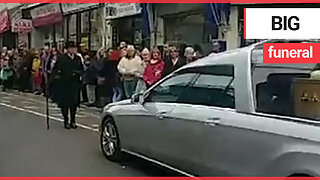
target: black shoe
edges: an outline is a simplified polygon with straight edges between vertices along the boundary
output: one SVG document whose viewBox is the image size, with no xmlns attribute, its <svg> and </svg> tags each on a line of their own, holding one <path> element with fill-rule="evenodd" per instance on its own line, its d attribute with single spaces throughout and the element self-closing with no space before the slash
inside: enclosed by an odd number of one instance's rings
<svg viewBox="0 0 320 180">
<path fill-rule="evenodd" d="M 65 123 L 64 126 L 65 129 L 70 129 L 71 128 L 70 125 L 71 124 Z"/>
<path fill-rule="evenodd" d="M 77 127 L 76 123 L 71 123 L 71 128 L 76 129 Z"/>
</svg>

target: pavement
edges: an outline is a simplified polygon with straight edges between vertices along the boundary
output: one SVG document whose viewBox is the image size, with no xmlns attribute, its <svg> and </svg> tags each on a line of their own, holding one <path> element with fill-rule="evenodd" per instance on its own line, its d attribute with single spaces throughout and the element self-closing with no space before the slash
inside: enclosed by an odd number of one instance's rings
<svg viewBox="0 0 320 180">
<path fill-rule="evenodd" d="M 114 163 L 105 159 L 99 147 L 99 136 L 98 129 L 100 121 L 100 109 L 81 106 L 76 119 L 79 127 L 77 129 L 67 130 L 63 128 L 60 111 L 53 102 L 49 104 L 50 110 L 50 130 L 46 129 L 45 97 L 26 93 L 21 93 L 14 91 L 10 92 L 0 92 L 0 150 L 0 176 L 100 176 L 120 176 L 124 177 L 133 176 L 182 176 L 179 174 L 171 171 L 135 157 L 127 155 L 126 161 L 119 163 Z"/>
</svg>

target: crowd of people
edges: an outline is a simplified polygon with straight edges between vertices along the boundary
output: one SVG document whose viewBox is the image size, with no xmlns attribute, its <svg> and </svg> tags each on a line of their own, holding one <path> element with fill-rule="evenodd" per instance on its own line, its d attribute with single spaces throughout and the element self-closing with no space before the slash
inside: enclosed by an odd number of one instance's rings
<svg viewBox="0 0 320 180">
<path fill-rule="evenodd" d="M 175 46 L 169 46 L 162 52 L 156 47 L 151 49 L 145 48 L 141 50 L 137 49 L 132 45 L 128 45 L 122 41 L 117 49 L 112 49 L 100 48 L 96 53 L 90 52 L 82 47 L 78 48 L 76 54 L 81 60 L 83 67 L 81 94 L 81 99 L 87 106 L 102 106 L 106 103 L 111 102 L 116 102 L 125 98 L 129 98 L 135 93 L 142 92 L 147 88 L 151 86 L 164 76 L 169 74 L 180 67 L 197 59 L 203 55 L 199 47 L 196 52 L 193 47 L 186 47 L 182 56 L 180 52 Z M 59 55 L 67 53 L 67 48 L 60 52 L 56 47 L 50 48 L 47 46 L 39 50 L 33 49 L 29 50 L 21 49 L 15 49 L 9 50 L 5 47 L 2 48 L 0 59 L 0 76 L 3 92 L 7 89 L 16 89 L 22 92 L 32 92 L 38 95 L 46 95 L 48 91 L 50 75 L 53 71 L 54 67 Z M 50 90 L 54 91 L 54 85 L 52 85 Z"/>
<path fill-rule="evenodd" d="M 59 51 L 56 47 L 50 48 L 47 46 L 41 49 L 9 49 L 3 46 L 0 58 L 0 77 L 3 91 L 10 89 L 15 89 L 21 92 L 31 92 L 37 95 L 43 95 L 48 97 L 59 105 L 66 122 L 68 122 L 68 113 L 70 110 L 71 118 L 71 124 L 65 123 L 66 128 L 75 128 L 75 115 L 76 109 L 80 102 L 88 106 L 95 106 L 102 107 L 106 104 L 112 102 L 116 102 L 126 98 L 130 98 L 133 94 L 143 92 L 162 78 L 179 68 L 202 57 L 202 52 L 200 46 L 189 46 L 183 49 L 183 53 L 175 46 L 167 46 L 161 52 L 157 47 L 140 49 L 125 42 L 121 42 L 117 48 L 108 48 L 102 47 L 96 52 L 90 52 L 84 46 L 76 47 L 75 42 L 68 42 L 63 50 Z"/>
</svg>

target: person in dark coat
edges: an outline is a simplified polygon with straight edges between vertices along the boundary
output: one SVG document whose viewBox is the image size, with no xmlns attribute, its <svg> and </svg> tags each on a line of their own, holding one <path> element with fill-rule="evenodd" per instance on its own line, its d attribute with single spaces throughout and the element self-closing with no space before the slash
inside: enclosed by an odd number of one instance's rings
<svg viewBox="0 0 320 180">
<path fill-rule="evenodd" d="M 110 57 L 112 53 L 112 49 L 108 49 L 106 52 L 104 60 L 103 67 L 99 72 L 99 76 L 105 79 L 108 86 L 108 89 L 112 97 L 112 102 L 116 102 L 120 101 L 123 97 L 123 91 L 121 87 L 121 83 L 122 83 L 120 79 L 120 75 L 117 68 L 118 64 L 119 61 L 116 61 L 110 58 Z"/>
<path fill-rule="evenodd" d="M 195 44 L 193 47 L 195 54 L 194 60 L 195 59 L 196 60 L 204 57 L 203 51 L 200 45 L 199 44 Z"/>
<path fill-rule="evenodd" d="M 85 56 L 84 57 L 84 64 L 86 68 L 85 69 L 83 76 L 83 83 L 86 87 L 87 96 L 88 100 L 88 106 L 95 106 L 96 98 L 96 88 L 98 73 L 97 65 L 98 63 L 96 59 L 87 55 Z"/>
<path fill-rule="evenodd" d="M 97 78 L 97 100 L 96 98 L 97 103 L 97 107 L 101 108 L 111 101 L 111 94 L 110 87 L 107 81 L 106 76 L 101 75 L 103 70 L 104 72 L 105 70 L 104 65 L 107 58 L 106 53 L 106 49 L 103 47 L 99 49 L 96 56 L 97 60 L 94 66 L 96 67 L 98 77 Z M 107 69 L 106 71 L 108 71 Z"/>
<path fill-rule="evenodd" d="M 24 49 L 21 53 L 21 60 L 18 66 L 18 72 L 19 76 L 18 81 L 19 86 L 18 90 L 21 92 L 24 92 L 29 90 L 31 82 L 31 74 L 33 58 L 33 52 L 28 52 L 25 50 Z"/>
<path fill-rule="evenodd" d="M 163 77 L 167 76 L 168 75 L 174 71 L 178 69 L 186 64 L 186 60 L 184 58 L 180 57 L 178 49 L 176 47 L 172 47 L 171 49 L 170 47 L 170 58 L 166 59 L 165 62 L 163 73 Z"/>
<path fill-rule="evenodd" d="M 51 53 L 51 55 L 47 64 L 48 76 L 49 81 L 50 81 L 48 85 L 49 85 L 48 94 L 52 101 L 56 100 L 55 99 L 52 92 L 56 91 L 56 88 L 54 83 L 56 82 L 52 81 L 52 74 L 53 76 L 52 72 L 55 65 L 57 61 L 57 59 L 60 54 L 60 53 L 55 46 L 54 48 L 53 46 Z"/>
<path fill-rule="evenodd" d="M 55 81 L 57 87 L 54 96 L 59 108 L 61 108 L 62 114 L 64 118 L 64 127 L 67 129 L 73 128 L 77 128 L 75 121 L 76 112 L 80 102 L 81 76 L 83 72 L 83 66 L 80 57 L 76 55 L 77 49 L 74 42 L 70 41 L 72 42 L 67 42 L 66 46 L 67 50 L 67 53 L 62 55 L 58 56 L 57 61 L 53 69 L 53 77 Z M 71 122 L 69 125 L 69 118 L 68 116 L 70 110 L 70 118 Z"/>
</svg>

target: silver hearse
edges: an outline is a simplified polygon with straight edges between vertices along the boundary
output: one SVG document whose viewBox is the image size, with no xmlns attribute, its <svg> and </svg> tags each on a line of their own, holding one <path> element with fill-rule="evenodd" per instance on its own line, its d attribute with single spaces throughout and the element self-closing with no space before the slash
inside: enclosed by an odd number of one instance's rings
<svg viewBox="0 0 320 180">
<path fill-rule="evenodd" d="M 122 151 L 140 157 L 190 176 L 320 176 L 320 122 L 318 116 L 320 109 L 318 94 L 320 97 L 320 80 L 310 78 L 310 73 L 317 69 L 315 64 L 262 64 L 262 42 L 251 46 L 218 54 L 213 54 L 185 66 L 166 77 L 142 94 L 135 94 L 131 100 L 126 100 L 108 105 L 104 108 L 101 126 L 101 149 L 106 158 L 113 161 L 121 160 Z M 278 41 L 266 41 L 265 43 Z"/>
</svg>

